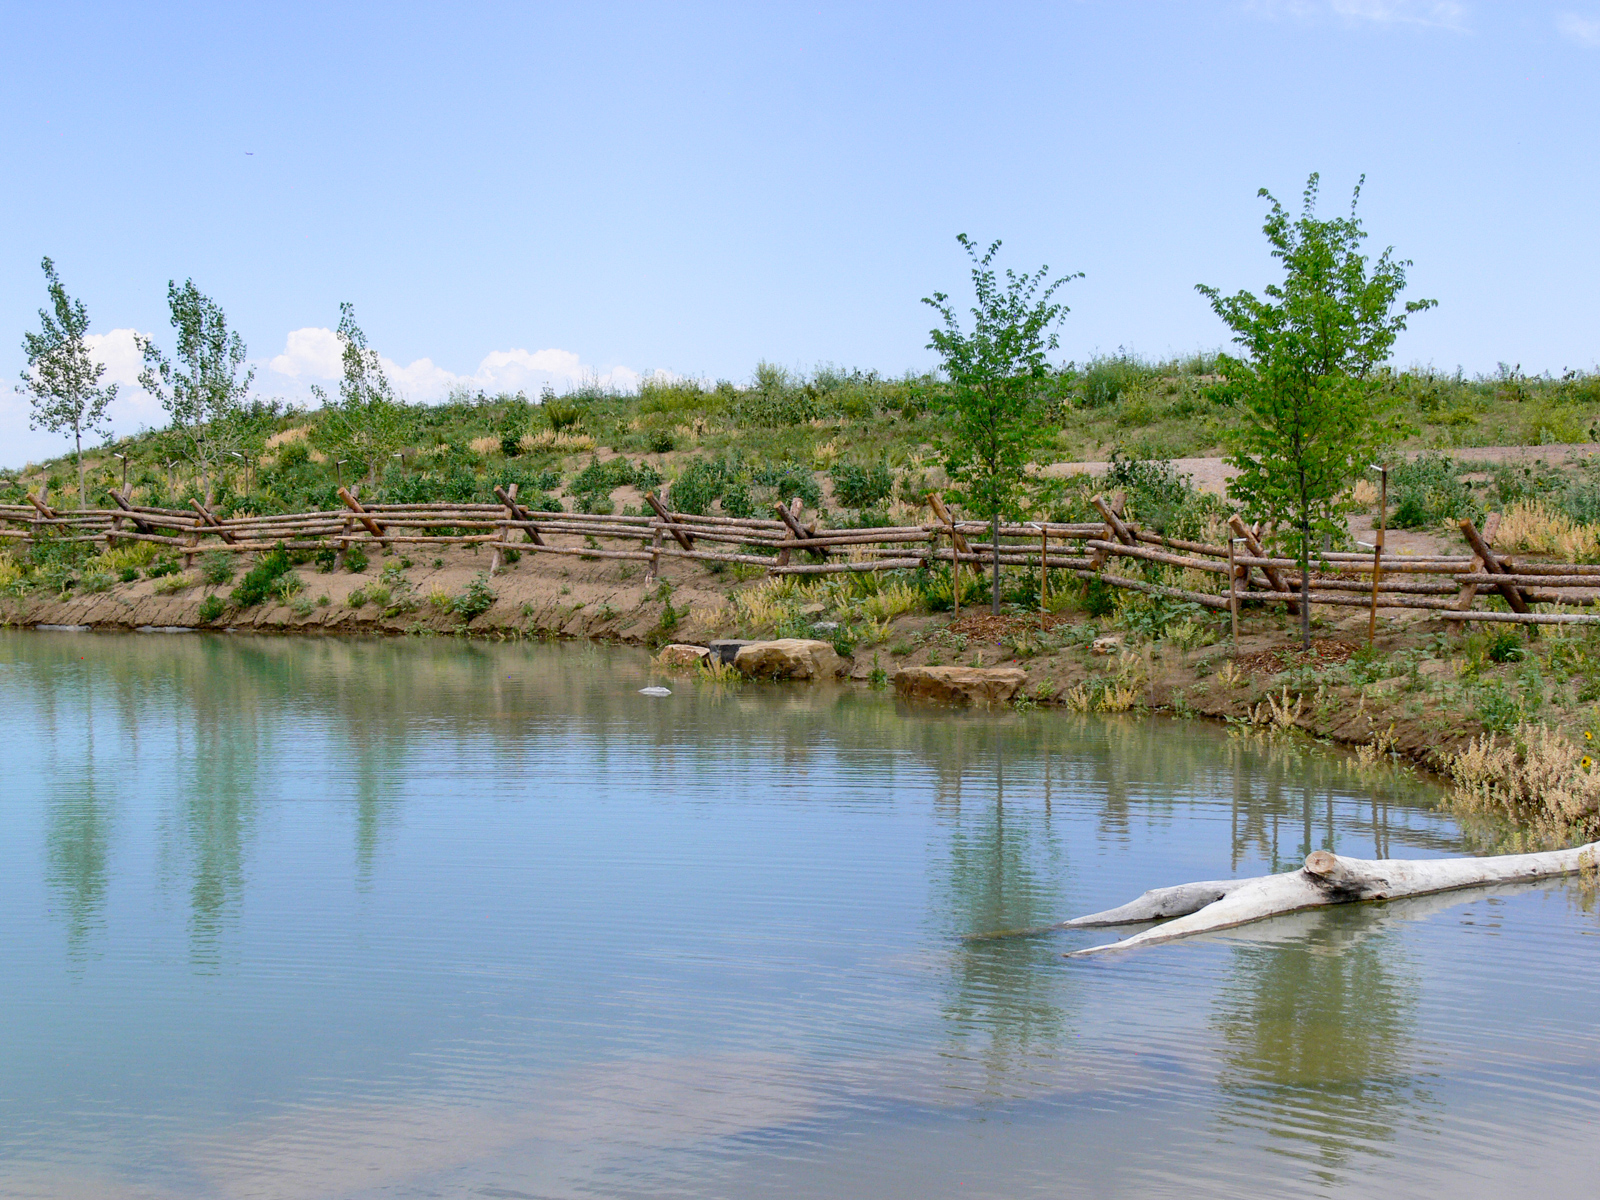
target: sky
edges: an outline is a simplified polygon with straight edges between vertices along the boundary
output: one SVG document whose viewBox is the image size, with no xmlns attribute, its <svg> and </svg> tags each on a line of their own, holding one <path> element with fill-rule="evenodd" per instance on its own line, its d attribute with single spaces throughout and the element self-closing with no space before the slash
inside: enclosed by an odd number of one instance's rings
<svg viewBox="0 0 1600 1200">
<path fill-rule="evenodd" d="M 193 278 L 247 341 L 259 395 L 304 403 L 337 375 L 339 302 L 348 301 L 404 396 L 428 402 L 458 387 L 535 392 L 594 379 L 628 388 L 650 372 L 744 381 L 763 360 L 802 370 L 826 363 L 893 374 L 934 366 L 924 295 L 969 295 L 958 233 L 1002 242 L 1003 265 L 1085 273 L 1060 292 L 1072 310 L 1060 329 L 1062 361 L 1126 350 L 1158 357 L 1223 346 L 1228 336 L 1194 285 L 1259 289 L 1275 277 L 1263 236 L 1261 187 L 1295 208 L 1310 172 L 1322 175 L 1321 213 L 1344 212 L 1358 177 L 1369 248 L 1413 260 L 1407 297 L 1438 299 L 1397 343 L 1397 362 L 1487 374 L 1504 361 L 1532 373 L 1594 368 L 1600 358 L 1595 281 L 1600 278 L 1600 0 L 1062 0 L 1049 4 L 299 4 L 247 5 L 6 3 L 0 127 L 8 170 L 0 251 L 0 467 L 65 451 L 67 439 L 30 428 L 27 402 L 10 388 L 26 365 L 21 343 L 46 298 L 40 257 L 52 257 L 70 294 L 87 304 L 95 350 L 122 391 L 109 414 L 118 434 L 165 423 L 160 406 L 137 389 L 136 331 L 172 351 L 166 284 Z"/>
</svg>

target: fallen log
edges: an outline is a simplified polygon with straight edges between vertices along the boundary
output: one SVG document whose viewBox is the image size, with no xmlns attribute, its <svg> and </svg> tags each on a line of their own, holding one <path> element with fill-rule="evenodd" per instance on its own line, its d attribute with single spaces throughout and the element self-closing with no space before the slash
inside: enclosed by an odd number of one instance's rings
<svg viewBox="0 0 1600 1200">
<path fill-rule="evenodd" d="M 1221 881 L 1151 890 L 1128 905 L 1064 922 L 1064 928 L 1133 923 L 1169 916 L 1174 918 L 1123 940 L 1073 952 L 1069 958 L 1135 948 L 1225 929 L 1323 905 L 1396 899 L 1477 886 L 1559 876 L 1600 867 L 1600 841 L 1572 849 L 1529 854 L 1425 860 L 1345 858 L 1323 850 L 1311 853 L 1300 870 L 1239 881 Z"/>
</svg>

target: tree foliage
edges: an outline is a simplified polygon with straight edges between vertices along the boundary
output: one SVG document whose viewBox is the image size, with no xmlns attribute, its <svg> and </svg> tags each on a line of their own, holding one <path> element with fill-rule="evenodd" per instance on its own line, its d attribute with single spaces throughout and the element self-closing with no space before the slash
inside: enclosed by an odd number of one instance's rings
<svg viewBox="0 0 1600 1200">
<path fill-rule="evenodd" d="M 1308 591 L 1311 538 L 1314 533 L 1339 534 L 1342 497 L 1397 426 L 1386 418 L 1379 390 L 1381 370 L 1410 315 L 1436 305 L 1432 300 L 1412 300 L 1395 309 L 1410 260 L 1396 260 L 1391 246 L 1372 264 L 1359 248 L 1367 235 L 1356 213 L 1362 183 L 1355 187 L 1348 216 L 1322 219 L 1315 216 L 1319 176 L 1312 173 L 1304 190 L 1302 213 L 1295 218 L 1264 188 L 1257 194 L 1271 203 L 1262 229 L 1284 272 L 1282 282 L 1267 285 L 1262 298 L 1243 290 L 1228 296 L 1205 284 L 1196 287 L 1231 330 L 1242 356 L 1219 355 L 1217 369 L 1226 381 L 1214 388 L 1214 398 L 1237 406 L 1241 414 L 1231 433 L 1229 463 L 1240 472 L 1229 484 L 1230 495 L 1297 533 L 1303 594 Z M 1308 606 L 1302 604 L 1303 636 L 1309 642 Z"/>
<path fill-rule="evenodd" d="M 171 323 L 177 333 L 174 365 L 147 336 L 136 339 L 145 361 L 139 384 L 159 400 L 171 419 L 171 428 L 180 452 L 199 467 L 206 490 L 210 489 L 222 456 L 232 448 L 237 418 L 254 377 L 254 368 L 243 370 L 247 348 L 239 334 L 228 330 L 224 310 L 188 280 L 181 288 L 169 280 L 168 297 Z"/>
<path fill-rule="evenodd" d="M 997 239 L 980 255 L 975 242 L 962 233 L 957 239 L 969 255 L 976 302 L 971 309 L 972 327 L 968 333 L 947 293 L 937 292 L 922 301 L 937 310 L 944 324 L 930 331 L 929 347 L 939 354 L 951 387 L 944 410 L 945 426 L 939 445 L 948 475 L 960 487 L 959 499 L 977 514 L 997 523 L 1002 515 L 1017 515 L 1031 456 L 1048 431 L 1045 397 L 1052 377 L 1046 355 L 1059 346 L 1055 329 L 1069 309 L 1052 298 L 1059 287 L 1082 273 L 1050 280 L 1048 266 L 1022 276 L 1007 268 L 1003 286 L 993 261 L 1002 243 Z M 999 595 L 997 553 L 993 594 L 997 609 Z"/>
<path fill-rule="evenodd" d="M 38 333 L 25 332 L 22 344 L 28 361 L 18 390 L 30 398 L 30 428 L 72 434 L 79 479 L 78 497 L 80 509 L 87 506 L 85 467 L 82 452 L 83 434 L 97 431 L 103 423 L 106 409 L 117 394 L 117 385 L 102 387 L 99 382 L 106 367 L 94 361 L 85 339 L 89 322 L 84 302 L 68 298 L 51 258 L 43 257 L 41 265 L 47 281 L 50 306 L 39 310 L 41 327 Z"/>
<path fill-rule="evenodd" d="M 315 434 L 318 443 L 339 458 L 364 466 L 369 481 L 374 482 L 390 457 L 404 446 L 413 424 L 406 405 L 395 397 L 378 352 L 371 348 L 355 319 L 352 303 L 343 302 L 337 334 L 342 346 L 343 374 L 335 404 L 319 386 L 312 389 L 326 410 Z"/>
</svg>

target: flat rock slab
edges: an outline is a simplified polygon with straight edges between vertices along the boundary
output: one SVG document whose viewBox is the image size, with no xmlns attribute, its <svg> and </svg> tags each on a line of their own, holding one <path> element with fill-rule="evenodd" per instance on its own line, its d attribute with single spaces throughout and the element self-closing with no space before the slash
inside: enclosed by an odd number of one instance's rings
<svg viewBox="0 0 1600 1200">
<path fill-rule="evenodd" d="M 656 657 L 656 662 L 663 666 L 674 667 L 692 667 L 711 657 L 711 652 L 708 647 L 690 644 L 669 644 L 662 649 Z"/>
<path fill-rule="evenodd" d="M 810 680 L 835 678 L 848 670 L 849 663 L 839 655 L 829 643 L 810 639 L 779 639 L 771 641 L 751 642 L 740 647 L 733 661 L 734 668 L 751 677 Z"/>
<path fill-rule="evenodd" d="M 901 669 L 892 677 L 896 690 L 905 697 L 934 700 L 949 703 L 993 703 L 1010 701 L 1027 681 L 1026 672 L 1020 668 L 945 666 L 914 666 Z"/>
</svg>

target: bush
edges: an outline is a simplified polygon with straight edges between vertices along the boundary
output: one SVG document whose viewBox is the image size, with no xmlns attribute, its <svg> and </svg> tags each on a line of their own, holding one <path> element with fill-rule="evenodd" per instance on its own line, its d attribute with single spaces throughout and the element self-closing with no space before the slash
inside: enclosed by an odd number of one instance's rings
<svg viewBox="0 0 1600 1200">
<path fill-rule="evenodd" d="M 672 484 L 669 496 L 671 508 L 675 511 L 703 516 L 735 480 L 727 464 L 720 459 L 695 459 L 685 465 L 679 478 Z"/>
<path fill-rule="evenodd" d="M 1461 464 L 1454 459 L 1441 454 L 1423 454 L 1414 459 L 1395 464 L 1389 471 L 1389 492 L 1394 508 L 1390 521 L 1394 527 L 1407 529 L 1423 528 L 1462 518 L 1481 519 L 1482 508 L 1461 476 Z"/>
<path fill-rule="evenodd" d="M 480 573 L 470 581 L 465 591 L 454 600 L 453 611 L 460 615 L 464 621 L 469 622 L 489 609 L 496 600 L 496 595 L 489 584 L 488 575 Z"/>
<path fill-rule="evenodd" d="M 358 574 L 363 573 L 369 564 L 368 555 L 358 546 L 353 546 L 345 552 L 345 566 L 348 572 Z"/>
<path fill-rule="evenodd" d="M 830 470 L 836 500 L 844 507 L 860 510 L 872 508 L 884 502 L 892 495 L 894 484 L 893 474 L 885 463 L 881 462 L 873 466 L 862 466 L 849 460 L 839 460 Z"/>
<path fill-rule="evenodd" d="M 577 425 L 582 416 L 582 410 L 577 404 L 567 400 L 546 399 L 542 406 L 551 429 L 557 432 Z"/>
<path fill-rule="evenodd" d="M 222 616 L 226 607 L 220 596 L 213 594 L 206 597 L 200 604 L 198 612 L 198 619 L 201 624 L 211 624 Z"/>
<path fill-rule="evenodd" d="M 238 610 L 261 604 L 267 597 L 274 584 L 283 576 L 292 570 L 292 565 L 281 541 L 272 550 L 267 552 L 234 589 L 229 598 L 229 603 Z"/>
<path fill-rule="evenodd" d="M 204 583 L 211 586 L 219 586 L 231 581 L 235 573 L 235 566 L 232 553 L 224 551 L 213 551 L 202 556 L 201 565 L 201 576 Z"/>
<path fill-rule="evenodd" d="M 649 441 L 650 450 L 657 453 L 665 453 L 673 451 L 676 447 L 675 437 L 669 430 L 657 430 L 650 434 Z"/>
</svg>

